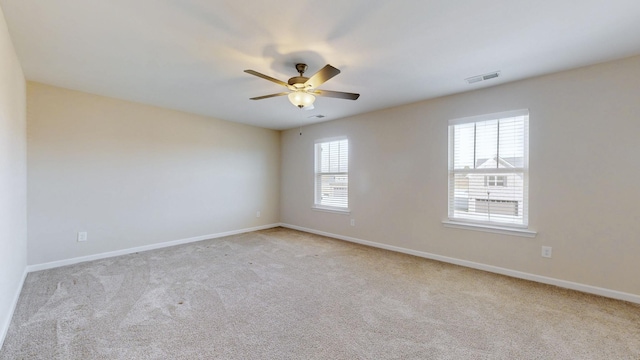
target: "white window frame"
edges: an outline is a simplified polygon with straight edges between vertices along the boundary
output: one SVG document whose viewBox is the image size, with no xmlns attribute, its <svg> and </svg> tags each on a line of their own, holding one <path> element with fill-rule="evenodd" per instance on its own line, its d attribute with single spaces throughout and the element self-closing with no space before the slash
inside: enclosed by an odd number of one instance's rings
<svg viewBox="0 0 640 360">
<path fill-rule="evenodd" d="M 322 139 L 315 140 L 314 149 L 314 202 L 313 209 L 317 210 L 348 214 L 350 213 L 349 204 L 349 183 L 348 179 L 349 175 L 349 164 L 350 160 L 349 139 L 343 136 L 341 137 Z M 340 142 L 345 140 L 347 143 L 347 158 L 346 171 L 330 172 L 322 172 L 322 157 L 320 151 L 322 145 Z M 330 175 L 338 177 L 347 177 L 346 196 L 344 206 L 339 206 L 333 205 L 323 202 L 321 179 L 323 175 Z"/>
<path fill-rule="evenodd" d="M 448 163 L 449 167 L 448 196 L 448 220 L 442 221 L 446 227 L 450 227 L 484 231 L 530 237 L 536 236 L 536 232 L 528 229 L 528 213 L 529 209 L 528 192 L 528 160 L 529 138 L 528 128 L 529 114 L 528 109 L 524 109 L 462 118 L 449 120 L 449 140 Z M 523 163 L 522 168 L 513 169 L 509 168 L 487 169 L 455 169 L 454 162 L 455 155 L 454 130 L 456 125 L 458 125 L 511 118 L 524 116 Z M 514 172 L 522 175 L 523 183 L 522 222 L 518 224 L 497 221 L 485 220 L 463 215 L 459 210 L 456 215 L 455 184 L 455 174 L 466 173 L 482 174 L 486 176 L 494 176 L 494 186 L 507 186 L 506 175 Z M 503 185 L 498 185 L 501 172 L 505 174 Z"/>
</svg>

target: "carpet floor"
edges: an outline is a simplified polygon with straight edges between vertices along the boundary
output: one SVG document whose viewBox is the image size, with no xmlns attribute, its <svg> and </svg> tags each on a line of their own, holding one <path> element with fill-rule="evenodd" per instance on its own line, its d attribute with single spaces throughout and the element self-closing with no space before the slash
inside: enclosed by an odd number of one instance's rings
<svg viewBox="0 0 640 360">
<path fill-rule="evenodd" d="M 265 230 L 89 262 L 31 273 L 27 277 L 3 347 L 0 351 L 0 359 L 533 359 L 640 359 L 640 305 L 633 304 L 355 244 L 283 228 Z"/>
</svg>

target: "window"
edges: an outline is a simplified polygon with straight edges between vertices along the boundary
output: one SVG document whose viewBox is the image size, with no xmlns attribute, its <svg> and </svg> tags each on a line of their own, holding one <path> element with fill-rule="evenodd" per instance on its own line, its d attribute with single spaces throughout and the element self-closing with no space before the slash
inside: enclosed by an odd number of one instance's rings
<svg viewBox="0 0 640 360">
<path fill-rule="evenodd" d="M 487 186 L 506 186 L 506 176 L 487 175 L 484 179 L 484 185 Z"/>
<path fill-rule="evenodd" d="M 502 226 L 527 227 L 528 221 L 528 110 L 518 110 L 502 113 L 450 120 L 449 125 L 449 219 L 460 222 Z"/>
<path fill-rule="evenodd" d="M 319 142 L 315 144 L 315 207 L 344 211 L 348 209 L 348 139 L 341 139 L 327 142 Z"/>
</svg>

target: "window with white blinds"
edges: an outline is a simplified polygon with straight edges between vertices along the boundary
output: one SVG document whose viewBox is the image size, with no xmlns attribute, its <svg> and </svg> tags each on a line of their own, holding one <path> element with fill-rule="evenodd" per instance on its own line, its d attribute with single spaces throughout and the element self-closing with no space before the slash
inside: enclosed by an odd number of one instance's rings
<svg viewBox="0 0 640 360">
<path fill-rule="evenodd" d="M 528 110 L 518 110 L 501 113 L 449 120 L 449 179 L 448 212 L 450 220 L 491 225 L 526 227 L 528 222 Z"/>
<path fill-rule="evenodd" d="M 342 139 L 326 142 L 319 142 L 315 144 L 315 207 L 339 210 L 348 210 L 348 166 L 349 158 L 348 154 L 349 150 L 348 139 Z"/>
</svg>

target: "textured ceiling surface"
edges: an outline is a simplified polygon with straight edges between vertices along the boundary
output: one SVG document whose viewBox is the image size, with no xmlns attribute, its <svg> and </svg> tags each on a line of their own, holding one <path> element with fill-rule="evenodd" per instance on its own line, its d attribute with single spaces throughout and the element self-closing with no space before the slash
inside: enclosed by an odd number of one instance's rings
<svg viewBox="0 0 640 360">
<path fill-rule="evenodd" d="M 634 55 L 640 54 L 640 0 L 561 0 L 551 1 L 505 0 L 335 1 L 277 1 L 273 2 L 204 0 L 0 0 L 10 33 L 27 79 L 57 86 L 274 129 L 285 129 L 362 113 Z M 308 76 L 329 63 L 343 72 L 322 85 L 319 89 L 360 93 L 361 97 L 355 101 L 318 97 L 313 110 L 300 110 L 289 103 L 286 95 L 252 102 L 249 98 L 284 91 L 281 86 L 242 72 L 251 69 L 285 81 L 296 74 L 294 66 L 298 62 L 308 63 Z M 469 85 L 464 78 L 500 70 L 500 78 Z"/>
</svg>

